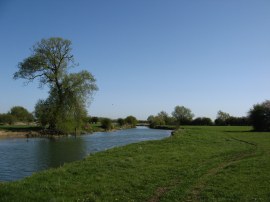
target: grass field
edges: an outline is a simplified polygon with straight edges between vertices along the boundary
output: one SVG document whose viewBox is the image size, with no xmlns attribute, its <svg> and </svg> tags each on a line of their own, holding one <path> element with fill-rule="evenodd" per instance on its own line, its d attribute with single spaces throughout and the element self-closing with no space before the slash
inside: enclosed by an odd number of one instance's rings
<svg viewBox="0 0 270 202">
<path fill-rule="evenodd" d="M 84 160 L 65 165 L 59 168 L 41 172 L 17 182 L 0 184 L 0 201 L 149 201 L 153 202 L 158 201 L 270 201 L 270 133 L 260 133 L 250 132 L 251 128 L 247 127 L 193 127 L 183 127 L 172 137 L 159 141 L 142 142 L 97 153 L 88 157 Z"/>
</svg>

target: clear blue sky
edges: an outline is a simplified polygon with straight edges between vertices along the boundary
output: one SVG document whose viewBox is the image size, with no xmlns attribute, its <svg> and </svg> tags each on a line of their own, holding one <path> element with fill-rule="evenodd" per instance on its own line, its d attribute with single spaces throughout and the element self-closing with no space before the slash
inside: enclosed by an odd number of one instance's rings
<svg viewBox="0 0 270 202">
<path fill-rule="evenodd" d="M 270 98 L 270 0 L 228 0 L 224 1 L 208 0 L 201 1 L 195 0 L 188 1 L 184 0 L 86 0 L 69 1 L 65 0 L 48 0 L 44 1 L 30 0 L 0 0 L 0 109 L 0 113 L 6 113 L 12 106 L 21 105 L 33 112 L 36 101 L 41 98 L 46 98 L 48 89 L 39 90 L 37 82 L 24 87 L 23 80 L 13 80 L 12 75 L 17 69 L 17 64 L 29 55 L 31 46 L 42 38 L 58 36 L 69 39 L 73 42 L 73 52 L 76 60 L 80 65 L 78 71 L 82 69 L 88 70 L 96 77 L 99 90 L 95 95 L 92 103 L 88 108 L 89 114 L 95 116 L 104 116 L 115 118 L 133 115 L 140 119 L 145 119 L 150 115 L 164 110 L 171 113 L 176 105 L 182 105 L 191 109 L 196 116 L 207 116 L 214 119 L 218 110 L 224 111 L 236 116 L 243 116 L 255 104 Z"/>
</svg>

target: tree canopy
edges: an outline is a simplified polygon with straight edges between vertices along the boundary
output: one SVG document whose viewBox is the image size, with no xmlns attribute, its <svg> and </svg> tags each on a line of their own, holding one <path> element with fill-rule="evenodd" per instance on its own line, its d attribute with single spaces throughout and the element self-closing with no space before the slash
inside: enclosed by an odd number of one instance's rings
<svg viewBox="0 0 270 202">
<path fill-rule="evenodd" d="M 249 116 L 251 123 L 253 126 L 254 130 L 259 131 L 270 131 L 270 100 L 266 100 L 266 101 L 260 104 L 258 104 L 254 105 L 252 109 L 249 112 Z"/>
<path fill-rule="evenodd" d="M 129 115 L 131 116 L 127 116 L 125 119 L 125 123 L 133 127 L 135 127 L 137 123 L 137 119 L 133 116 Z"/>
<path fill-rule="evenodd" d="M 190 121 L 191 123 L 193 116 L 194 118 L 194 115 L 189 108 L 187 108 L 183 106 L 176 106 L 174 109 L 173 113 L 172 111 L 172 116 L 175 118 L 179 125 L 180 124 L 190 124 Z"/>
<path fill-rule="evenodd" d="M 77 66 L 74 61 L 74 57 L 71 53 L 72 48 L 71 45 L 71 41 L 57 37 L 57 38 L 42 39 L 42 40 L 34 45 L 32 49 L 32 55 L 20 62 L 18 66 L 18 70 L 14 75 L 14 79 L 20 78 L 25 79 L 28 83 L 38 79 L 41 87 L 45 85 L 49 86 L 49 97 L 45 100 L 41 100 L 36 104 L 36 108 L 35 114 L 39 122 L 44 126 L 48 126 L 52 129 L 64 132 L 74 131 L 75 128 L 80 128 L 82 120 L 87 115 L 86 106 L 94 91 L 98 90 L 94 76 L 89 72 L 85 70 L 78 73 L 69 73 L 68 70 L 73 67 Z"/>
<path fill-rule="evenodd" d="M 34 120 L 34 119 L 32 114 L 28 112 L 28 110 L 21 106 L 15 106 L 11 108 L 9 114 L 10 114 L 14 117 L 16 121 L 26 122 L 30 122 Z"/>
</svg>

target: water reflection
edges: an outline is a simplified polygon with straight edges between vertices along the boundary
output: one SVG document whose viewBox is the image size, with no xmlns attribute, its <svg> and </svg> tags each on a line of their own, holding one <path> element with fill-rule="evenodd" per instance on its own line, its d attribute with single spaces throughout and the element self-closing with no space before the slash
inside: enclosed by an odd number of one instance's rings
<svg viewBox="0 0 270 202">
<path fill-rule="evenodd" d="M 140 127 L 135 129 L 131 129 L 113 132 L 103 132 L 90 135 L 78 136 L 77 138 L 73 137 L 68 137 L 56 139 L 37 138 L 21 139 L 0 139 L 0 181 L 10 181 L 20 179 L 38 171 L 53 167 L 57 167 L 65 163 L 70 162 L 84 158 L 87 154 L 105 150 L 116 146 L 120 146 L 140 141 L 161 139 L 170 135 L 170 131 L 164 130 L 155 130 L 144 127 Z"/>
<path fill-rule="evenodd" d="M 38 142 L 36 148 L 36 163 L 38 163 L 38 170 L 53 167 L 57 167 L 67 162 L 71 162 L 80 159 L 87 154 L 85 142 L 80 138 L 71 137 L 69 138 L 54 139 L 46 140 L 42 139 L 44 140 Z"/>
</svg>

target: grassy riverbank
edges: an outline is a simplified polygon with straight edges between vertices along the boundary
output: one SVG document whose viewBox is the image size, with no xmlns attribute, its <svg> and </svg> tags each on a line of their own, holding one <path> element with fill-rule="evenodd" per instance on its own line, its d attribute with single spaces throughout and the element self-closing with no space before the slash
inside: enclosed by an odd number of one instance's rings
<svg viewBox="0 0 270 202">
<path fill-rule="evenodd" d="M 55 136 L 57 137 L 60 135 L 54 135 L 49 133 L 49 130 L 48 132 L 41 127 L 34 125 L 0 125 L 0 137 L 20 137 L 24 138 L 29 137 L 46 137 L 50 136 L 51 137 Z M 79 134 L 86 134 L 97 132 L 101 132 L 106 131 L 102 128 L 100 123 L 96 123 L 98 124 L 92 124 L 88 125 L 90 126 L 89 128 L 79 132 Z"/>
<path fill-rule="evenodd" d="M 3 137 L 22 137 L 22 138 L 26 137 L 30 135 L 31 136 L 36 136 L 40 135 L 40 132 L 41 128 L 37 126 L 33 125 L 0 125 L 0 138 Z"/>
<path fill-rule="evenodd" d="M 211 201 L 270 201 L 270 133 L 261 133 L 249 132 L 251 128 L 247 127 L 193 127 L 189 126 L 180 130 L 172 137 L 159 141 L 151 141 L 134 144 L 94 154 L 84 160 L 65 165 L 57 169 L 53 169 L 35 174 L 33 176 L 17 182 L 0 184 L 0 201 L 198 201 L 202 200 Z"/>
<path fill-rule="evenodd" d="M 59 134 L 50 134 L 50 131 L 45 130 L 41 127 L 34 125 L 0 125 L 0 138 L 3 137 L 19 137 L 23 138 L 30 137 L 59 137 Z M 97 132 L 106 132 L 106 130 L 102 128 L 102 126 L 100 122 L 93 124 L 89 124 L 88 127 L 83 129 L 84 130 L 78 131 L 78 135 L 87 134 Z M 122 130 L 132 128 L 131 126 L 127 125 L 125 125 L 121 127 L 116 124 L 114 124 L 112 129 L 107 131 L 109 131 Z M 71 134 L 74 135 L 75 133 Z M 66 135 L 61 135 L 64 136 Z"/>
</svg>

